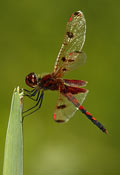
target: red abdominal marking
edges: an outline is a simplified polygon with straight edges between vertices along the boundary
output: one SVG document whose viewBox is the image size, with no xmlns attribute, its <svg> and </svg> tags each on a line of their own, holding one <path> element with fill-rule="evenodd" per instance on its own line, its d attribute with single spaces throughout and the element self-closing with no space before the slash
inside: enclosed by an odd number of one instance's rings
<svg viewBox="0 0 120 175">
<path fill-rule="evenodd" d="M 97 120 L 93 117 L 92 118 L 93 120 Z"/>
<path fill-rule="evenodd" d="M 86 114 L 92 116 L 87 110 L 86 113 Z M 93 116 L 92 118 L 95 120 L 96 120 Z"/>
<path fill-rule="evenodd" d="M 85 110 L 83 106 L 80 106 L 80 110 Z"/>
<path fill-rule="evenodd" d="M 69 22 L 72 20 L 73 14 L 72 15 L 69 20 Z"/>
</svg>

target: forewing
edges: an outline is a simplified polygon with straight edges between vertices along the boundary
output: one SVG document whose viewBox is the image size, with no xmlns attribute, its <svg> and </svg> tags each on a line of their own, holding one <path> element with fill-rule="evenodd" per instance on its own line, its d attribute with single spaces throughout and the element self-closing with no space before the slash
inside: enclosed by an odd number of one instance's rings
<svg viewBox="0 0 120 175">
<path fill-rule="evenodd" d="M 80 93 L 73 96 L 71 93 L 61 94 L 60 92 L 56 107 L 56 109 L 55 109 L 53 117 L 55 121 L 60 123 L 65 122 L 67 122 L 75 113 L 78 109 L 79 107 L 83 102 L 86 96 L 88 91 L 84 93 Z M 75 101 L 76 99 L 76 103 L 75 105 Z"/>
<path fill-rule="evenodd" d="M 76 87 L 80 87 L 87 86 L 85 85 L 89 82 L 82 80 L 76 80 L 64 79 L 64 84 L 68 86 Z"/>
<path fill-rule="evenodd" d="M 81 64 L 85 63 L 86 57 L 85 53 L 81 52 L 85 40 L 86 26 L 86 22 L 83 13 L 80 11 L 78 11 L 73 14 L 72 15 L 69 20 L 67 24 L 66 29 L 64 40 L 61 48 L 59 53 L 55 64 L 54 71 L 55 73 L 60 71 L 62 74 L 61 76 L 66 72 L 71 70 L 75 68 L 76 68 L 77 65 L 81 65 Z"/>
</svg>

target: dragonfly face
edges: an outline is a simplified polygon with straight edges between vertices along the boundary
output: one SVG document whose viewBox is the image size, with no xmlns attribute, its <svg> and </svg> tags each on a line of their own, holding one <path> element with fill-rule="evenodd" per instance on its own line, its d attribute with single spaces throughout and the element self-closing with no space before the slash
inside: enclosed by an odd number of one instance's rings
<svg viewBox="0 0 120 175">
<path fill-rule="evenodd" d="M 59 94 L 55 110 L 54 111 L 53 119 L 57 122 L 59 122 L 59 123 L 68 121 L 75 113 L 78 109 L 90 120 L 100 129 L 104 132 L 107 133 L 107 131 L 102 124 L 95 119 L 83 106 L 81 106 L 87 95 L 88 91 L 87 89 L 81 88 L 87 84 L 87 82 L 83 80 L 73 80 L 63 79 L 63 76 L 68 72 L 85 63 L 86 59 L 86 55 L 82 50 L 85 41 L 86 29 L 86 21 L 84 16 L 82 12 L 80 11 L 76 11 L 78 12 L 73 13 L 69 19 L 67 23 L 65 34 L 62 46 L 59 53 L 58 54 L 54 67 L 53 73 L 45 75 L 41 77 L 38 76 L 33 72 L 27 75 L 25 79 L 26 84 L 30 87 L 33 88 L 31 91 L 27 90 L 25 90 L 25 96 L 26 96 L 35 101 L 36 101 L 36 104 L 31 108 L 23 112 L 28 114 L 24 116 L 27 116 L 38 110 L 41 106 L 45 90 L 52 90 L 52 91 L 56 90 L 60 93 Z M 30 113 L 27 112 L 30 111 Z"/>
<path fill-rule="evenodd" d="M 37 86 L 38 82 L 38 80 L 37 75 L 33 72 L 31 73 L 30 73 L 26 76 L 25 81 L 28 86 L 33 88 Z"/>
</svg>

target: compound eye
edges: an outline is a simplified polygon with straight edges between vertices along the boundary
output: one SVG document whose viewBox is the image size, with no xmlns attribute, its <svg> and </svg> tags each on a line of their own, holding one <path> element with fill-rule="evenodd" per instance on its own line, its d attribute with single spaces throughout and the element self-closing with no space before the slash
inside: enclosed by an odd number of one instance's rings
<svg viewBox="0 0 120 175">
<path fill-rule="evenodd" d="M 28 74 L 25 79 L 26 84 L 31 87 L 36 87 L 38 82 L 38 80 L 36 75 L 33 71 L 32 73 Z"/>
</svg>

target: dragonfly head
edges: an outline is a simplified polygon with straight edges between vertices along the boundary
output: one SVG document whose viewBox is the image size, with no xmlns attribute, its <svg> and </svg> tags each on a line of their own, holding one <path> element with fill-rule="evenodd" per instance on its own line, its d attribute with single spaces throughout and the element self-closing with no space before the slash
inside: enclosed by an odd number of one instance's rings
<svg viewBox="0 0 120 175">
<path fill-rule="evenodd" d="M 31 73 L 30 73 L 26 76 L 25 81 L 28 86 L 33 88 L 37 86 L 38 82 L 38 80 L 37 75 L 33 72 Z"/>
</svg>

